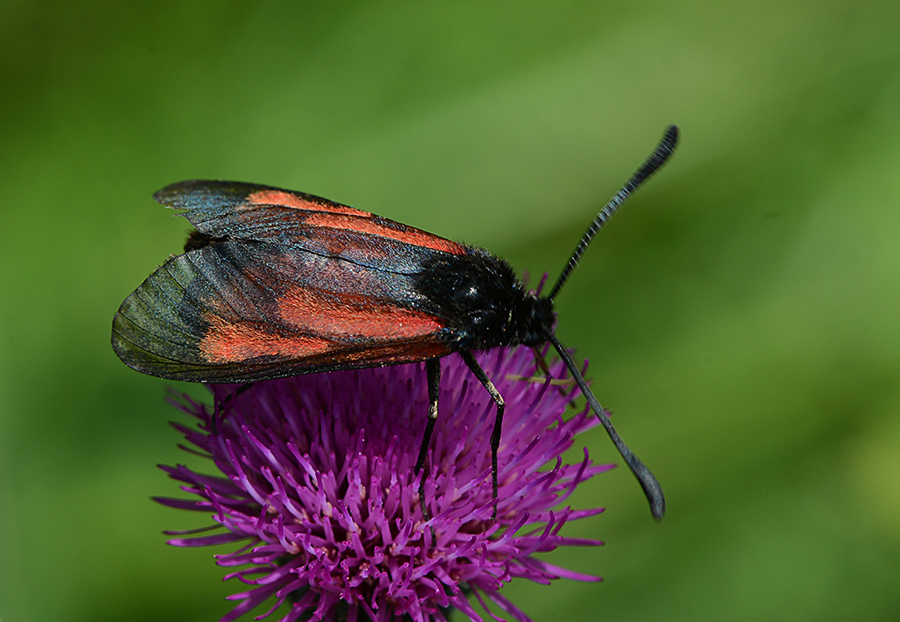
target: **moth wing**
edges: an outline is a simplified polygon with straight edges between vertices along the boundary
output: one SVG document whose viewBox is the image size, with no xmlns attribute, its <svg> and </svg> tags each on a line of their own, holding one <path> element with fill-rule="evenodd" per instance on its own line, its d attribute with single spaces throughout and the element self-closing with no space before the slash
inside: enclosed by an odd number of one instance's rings
<svg viewBox="0 0 900 622">
<path fill-rule="evenodd" d="M 183 214 L 197 230 L 213 238 L 229 238 L 260 241 L 298 248 L 315 253 L 337 256 L 362 264 L 376 267 L 381 257 L 387 255 L 398 260 L 406 259 L 408 265 L 394 267 L 407 272 L 415 271 L 424 257 L 436 251 L 459 255 L 467 253 L 467 248 L 463 245 L 397 222 L 316 196 L 272 187 L 236 182 L 193 180 L 172 184 L 153 195 L 159 203 L 183 210 Z"/>
<path fill-rule="evenodd" d="M 354 263 L 339 256 L 323 256 L 298 247 L 253 240 L 224 239 L 169 259 L 123 302 L 113 321 L 112 346 L 126 364 L 144 373 L 167 378 L 203 382 L 240 382 L 314 372 L 397 364 L 449 354 L 450 350 L 442 338 L 443 321 L 428 310 L 428 304 L 415 289 L 415 273 L 397 273 L 388 260 L 374 267 Z"/>
</svg>

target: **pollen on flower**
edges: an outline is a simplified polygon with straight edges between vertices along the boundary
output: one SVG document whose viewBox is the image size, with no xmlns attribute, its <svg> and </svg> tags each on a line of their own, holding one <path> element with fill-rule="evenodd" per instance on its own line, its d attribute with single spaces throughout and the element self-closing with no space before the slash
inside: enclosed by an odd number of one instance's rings
<svg viewBox="0 0 900 622">
<path fill-rule="evenodd" d="M 240 603 L 221 620 L 229 622 L 271 600 L 272 608 L 258 617 L 281 613 L 280 621 L 446 621 L 450 610 L 459 610 L 471 620 L 482 620 L 468 600 L 491 601 L 519 622 L 530 619 L 497 590 L 516 577 L 544 584 L 554 579 L 599 580 L 549 564 L 533 555 L 564 546 L 600 545 L 599 541 L 559 536 L 565 522 L 598 514 L 603 508 L 576 510 L 563 505 L 577 485 L 612 466 L 592 464 L 585 449 L 581 460 L 569 465 L 561 458 L 578 433 L 597 424 L 593 413 L 571 411 L 572 393 L 555 385 L 520 380 L 538 375 L 530 348 L 496 349 L 478 359 L 507 402 L 497 466 L 499 485 L 495 517 L 489 440 L 494 420 L 494 404 L 458 357 L 442 358 L 440 413 L 426 461 L 424 491 L 429 520 L 421 512 L 419 476 L 414 469 L 428 409 L 424 366 L 419 364 L 302 376 L 259 382 L 234 398 L 235 386 L 213 386 L 216 401 L 227 404 L 227 415 L 212 427 L 210 408 L 182 396 L 176 406 L 200 420 L 199 428 L 176 425 L 190 443 L 213 460 L 221 475 L 203 475 L 183 466 L 163 467 L 195 499 L 157 499 L 168 506 L 210 513 L 218 529 L 213 535 L 183 534 L 169 543 L 182 547 L 241 542 L 239 550 L 216 557 L 218 565 L 236 569 L 227 575 L 251 586 L 229 598 Z M 552 377 L 564 377 L 564 365 L 551 365 Z"/>
</svg>

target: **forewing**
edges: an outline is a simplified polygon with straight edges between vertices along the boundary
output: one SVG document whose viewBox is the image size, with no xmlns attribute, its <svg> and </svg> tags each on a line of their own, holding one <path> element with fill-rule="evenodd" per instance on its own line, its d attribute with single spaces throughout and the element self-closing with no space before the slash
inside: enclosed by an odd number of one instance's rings
<svg viewBox="0 0 900 622">
<path fill-rule="evenodd" d="M 154 195 L 160 203 L 184 211 L 183 215 L 201 232 L 215 238 L 227 238 L 268 242 L 332 257 L 340 257 L 359 264 L 382 269 L 385 256 L 394 263 L 392 269 L 404 273 L 414 273 L 428 255 L 438 252 L 462 255 L 468 251 L 465 246 L 406 225 L 312 195 L 265 186 L 233 182 L 195 180 L 176 183 L 161 190 Z"/>
<path fill-rule="evenodd" d="M 368 256 L 374 267 L 281 244 L 249 240 L 226 239 L 169 259 L 124 301 L 113 321 L 113 346 L 120 358 L 133 368 L 155 376 L 201 382 L 238 382 L 312 372 L 394 364 L 446 355 L 450 350 L 441 338 L 444 323 L 428 309 L 428 303 L 416 291 L 414 265 L 407 259 L 393 260 Z"/>
</svg>

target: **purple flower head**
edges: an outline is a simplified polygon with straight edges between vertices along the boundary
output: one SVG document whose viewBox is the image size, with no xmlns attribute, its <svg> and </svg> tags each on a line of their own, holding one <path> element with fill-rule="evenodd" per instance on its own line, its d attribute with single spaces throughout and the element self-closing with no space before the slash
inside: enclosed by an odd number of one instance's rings
<svg viewBox="0 0 900 622">
<path fill-rule="evenodd" d="M 237 578 L 250 588 L 229 598 L 242 602 L 221 620 L 230 621 L 270 600 L 273 606 L 259 620 L 285 605 L 282 620 L 445 621 L 451 608 L 460 610 L 472 620 L 481 620 L 467 598 L 492 601 L 515 619 L 525 622 L 530 619 L 497 591 L 516 576 L 544 584 L 561 577 L 586 581 L 599 578 L 562 569 L 532 556 L 565 545 L 600 545 L 599 541 L 563 537 L 558 534 L 566 521 L 598 514 L 603 508 L 582 510 L 560 507 L 578 484 L 612 467 L 592 464 L 587 455 L 574 464 L 565 464 L 561 457 L 579 433 L 597 424 L 591 411 L 567 412 L 574 393 L 548 383 L 522 380 L 536 374 L 533 352 L 525 348 L 496 349 L 477 358 L 507 402 L 499 456 L 496 517 L 491 480 L 490 440 L 496 406 L 459 357 L 442 358 L 440 412 L 425 465 L 425 501 L 430 519 L 422 513 L 415 463 L 429 410 L 424 364 L 307 375 L 258 383 L 228 402 L 227 416 L 211 431 L 210 409 L 185 397 L 179 408 L 201 420 L 199 429 L 176 426 L 200 452 L 211 457 L 222 476 L 202 475 L 182 466 L 162 468 L 198 500 L 158 499 L 165 505 L 210 513 L 222 532 L 215 535 L 186 534 L 169 542 L 180 547 L 245 542 L 238 551 L 216 556 L 219 566 L 239 568 L 225 578 Z M 219 403 L 234 395 L 235 386 L 212 386 Z M 565 367 L 558 362 L 550 367 L 553 377 L 565 377 Z"/>
</svg>

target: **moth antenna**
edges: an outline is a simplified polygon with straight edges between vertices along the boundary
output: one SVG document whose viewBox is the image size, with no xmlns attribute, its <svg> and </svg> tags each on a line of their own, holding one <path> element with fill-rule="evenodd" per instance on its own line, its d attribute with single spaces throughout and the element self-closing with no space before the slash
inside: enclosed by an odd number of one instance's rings
<svg viewBox="0 0 900 622">
<path fill-rule="evenodd" d="M 589 388 L 585 380 L 567 351 L 553 334 L 549 333 L 548 338 L 569 370 L 584 396 L 629 468 L 638 480 L 649 503 L 652 515 L 657 521 L 661 520 L 665 512 L 665 499 L 661 486 L 654 475 L 628 447 L 617 433 L 609 417 Z"/>
<path fill-rule="evenodd" d="M 612 216 L 638 187 L 658 170 L 670 158 L 677 144 L 679 131 L 676 125 L 669 125 L 666 130 L 659 144 L 650 156 L 628 181 L 609 201 L 594 219 L 582 237 L 566 266 L 562 272 L 547 298 L 552 301 L 566 282 L 595 235 L 602 229 Z"/>
</svg>

